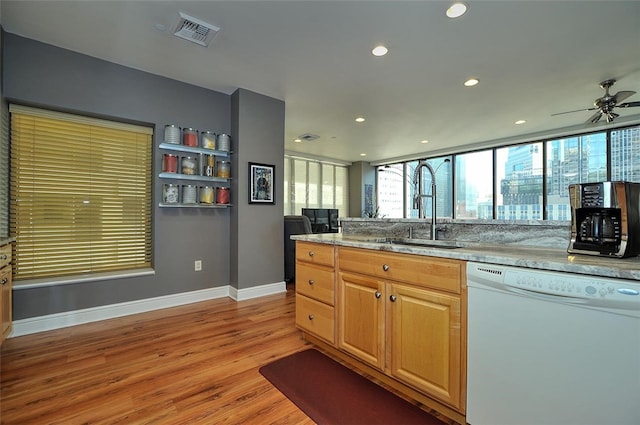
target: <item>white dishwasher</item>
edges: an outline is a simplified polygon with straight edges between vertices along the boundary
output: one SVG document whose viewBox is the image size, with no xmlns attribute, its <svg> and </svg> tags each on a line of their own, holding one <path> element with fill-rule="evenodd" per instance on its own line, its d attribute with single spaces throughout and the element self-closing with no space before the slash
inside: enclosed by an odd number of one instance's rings
<svg viewBox="0 0 640 425">
<path fill-rule="evenodd" d="M 640 282 L 469 262 L 467 266 L 468 310 L 467 423 L 475 425 L 640 425 Z"/>
</svg>

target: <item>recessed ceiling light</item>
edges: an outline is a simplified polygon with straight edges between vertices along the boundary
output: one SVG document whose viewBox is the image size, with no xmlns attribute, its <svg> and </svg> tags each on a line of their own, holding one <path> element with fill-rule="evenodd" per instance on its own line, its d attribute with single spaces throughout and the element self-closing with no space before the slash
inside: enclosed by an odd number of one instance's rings
<svg viewBox="0 0 640 425">
<path fill-rule="evenodd" d="M 449 18 L 456 18 L 462 16 L 467 11 L 467 7 L 464 3 L 460 2 L 456 2 L 447 9 L 446 14 Z"/>
<path fill-rule="evenodd" d="M 293 140 L 295 141 L 293 142 L 297 143 L 301 143 L 302 141 L 301 139 L 297 138 Z"/>
<path fill-rule="evenodd" d="M 378 45 L 380 46 L 376 46 L 372 51 L 372 53 L 374 56 L 378 56 L 378 57 L 386 55 L 388 53 L 388 49 L 384 46 L 382 45 Z"/>
<path fill-rule="evenodd" d="M 479 82 L 479 80 L 475 78 L 470 78 L 464 82 L 464 85 L 467 87 L 471 87 L 477 85 Z"/>
<path fill-rule="evenodd" d="M 356 120 L 355 121 L 359 123 L 365 122 L 365 118 L 363 117 L 358 117 L 354 119 Z"/>
<path fill-rule="evenodd" d="M 517 125 L 520 125 L 526 123 L 526 120 L 519 120 L 515 121 L 516 126 Z"/>
<path fill-rule="evenodd" d="M 360 156 L 363 157 L 367 155 L 366 153 L 360 153 Z"/>
<path fill-rule="evenodd" d="M 425 144 L 429 143 L 429 141 L 425 139 L 423 140 L 421 140 L 420 143 Z"/>
</svg>

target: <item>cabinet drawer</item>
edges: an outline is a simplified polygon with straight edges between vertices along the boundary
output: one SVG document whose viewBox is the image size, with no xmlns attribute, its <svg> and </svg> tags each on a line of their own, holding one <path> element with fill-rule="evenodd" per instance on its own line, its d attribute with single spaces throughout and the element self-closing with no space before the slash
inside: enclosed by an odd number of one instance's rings
<svg viewBox="0 0 640 425">
<path fill-rule="evenodd" d="M 296 241 L 296 260 L 308 262 L 316 264 L 325 265 L 330 267 L 334 267 L 334 246 L 330 245 Z"/>
<path fill-rule="evenodd" d="M 333 269 L 326 269 L 298 262 L 296 265 L 296 292 L 327 304 L 334 305 L 335 296 L 334 273 Z"/>
<path fill-rule="evenodd" d="M 401 254 L 354 248 L 347 248 L 339 247 L 338 260 L 340 270 L 350 271 L 396 281 L 400 281 L 431 288 L 460 293 L 464 267 L 464 262 L 455 260 L 408 254 Z"/>
<path fill-rule="evenodd" d="M 335 330 L 334 307 L 322 303 L 299 294 L 296 294 L 296 323 L 299 328 L 315 335 L 333 344 L 335 341 Z"/>
<path fill-rule="evenodd" d="M 0 247 L 0 268 L 5 266 L 11 262 L 12 260 L 12 246 L 11 244 L 7 244 Z"/>
</svg>

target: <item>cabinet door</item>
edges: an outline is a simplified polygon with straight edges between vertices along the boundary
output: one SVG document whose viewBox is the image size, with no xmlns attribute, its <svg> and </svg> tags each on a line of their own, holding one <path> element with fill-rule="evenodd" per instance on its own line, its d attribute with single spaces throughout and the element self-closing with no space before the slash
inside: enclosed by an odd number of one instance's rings
<svg viewBox="0 0 640 425">
<path fill-rule="evenodd" d="M 338 327 L 339 338 L 338 347 L 380 370 L 384 370 L 384 282 L 366 276 L 349 273 L 339 272 L 339 323 Z"/>
<path fill-rule="evenodd" d="M 458 297 L 419 288 L 396 284 L 391 284 L 390 291 L 389 311 L 390 316 L 391 370 L 392 375 L 406 383 L 455 407 L 460 407 L 461 391 L 461 345 L 461 303 Z"/>
</svg>

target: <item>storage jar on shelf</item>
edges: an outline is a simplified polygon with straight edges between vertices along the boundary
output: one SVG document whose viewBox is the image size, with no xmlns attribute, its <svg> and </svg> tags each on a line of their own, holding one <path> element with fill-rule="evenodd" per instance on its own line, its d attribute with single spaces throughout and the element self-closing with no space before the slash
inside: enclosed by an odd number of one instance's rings
<svg viewBox="0 0 640 425">
<path fill-rule="evenodd" d="M 202 204 L 213 204 L 214 202 L 214 190 L 212 186 L 200 186 L 199 191 L 199 202 Z"/>
<path fill-rule="evenodd" d="M 203 155 L 203 159 L 202 174 L 203 176 L 212 177 L 214 176 L 215 160 L 215 159 L 214 155 Z"/>
<path fill-rule="evenodd" d="M 182 204 L 196 204 L 197 202 L 197 187 L 194 185 L 189 185 L 191 184 L 187 185 L 183 185 L 182 188 Z"/>
<path fill-rule="evenodd" d="M 227 134 L 218 134 L 217 137 L 217 150 L 230 152 L 231 137 Z"/>
<path fill-rule="evenodd" d="M 177 184 L 164 184 L 163 187 L 162 199 L 163 203 L 168 204 L 179 204 L 179 188 Z"/>
<path fill-rule="evenodd" d="M 200 147 L 207 149 L 212 149 L 212 150 L 216 148 L 216 134 L 210 131 L 203 131 L 200 133 L 201 143 Z"/>
<path fill-rule="evenodd" d="M 186 146 L 193 147 L 197 147 L 198 145 L 198 133 L 196 129 L 190 128 L 184 128 L 183 131 L 183 145 Z"/>
<path fill-rule="evenodd" d="M 162 171 L 165 172 L 173 173 L 177 173 L 178 169 L 178 157 L 177 155 L 169 154 L 165 154 L 167 153 L 163 154 Z"/>
<path fill-rule="evenodd" d="M 187 175 L 198 175 L 198 158 L 190 156 L 185 156 L 181 158 L 181 173 Z"/>
<path fill-rule="evenodd" d="M 216 177 L 221 178 L 230 178 L 231 176 L 231 163 L 228 161 L 220 160 L 218 161 L 217 162 L 217 168 Z"/>
<path fill-rule="evenodd" d="M 176 144 L 180 144 L 181 127 L 174 125 L 166 125 L 164 131 L 164 141 L 167 143 Z"/>
<path fill-rule="evenodd" d="M 221 204 L 229 204 L 230 200 L 230 189 L 226 187 L 218 187 L 216 191 L 216 203 Z"/>
</svg>

